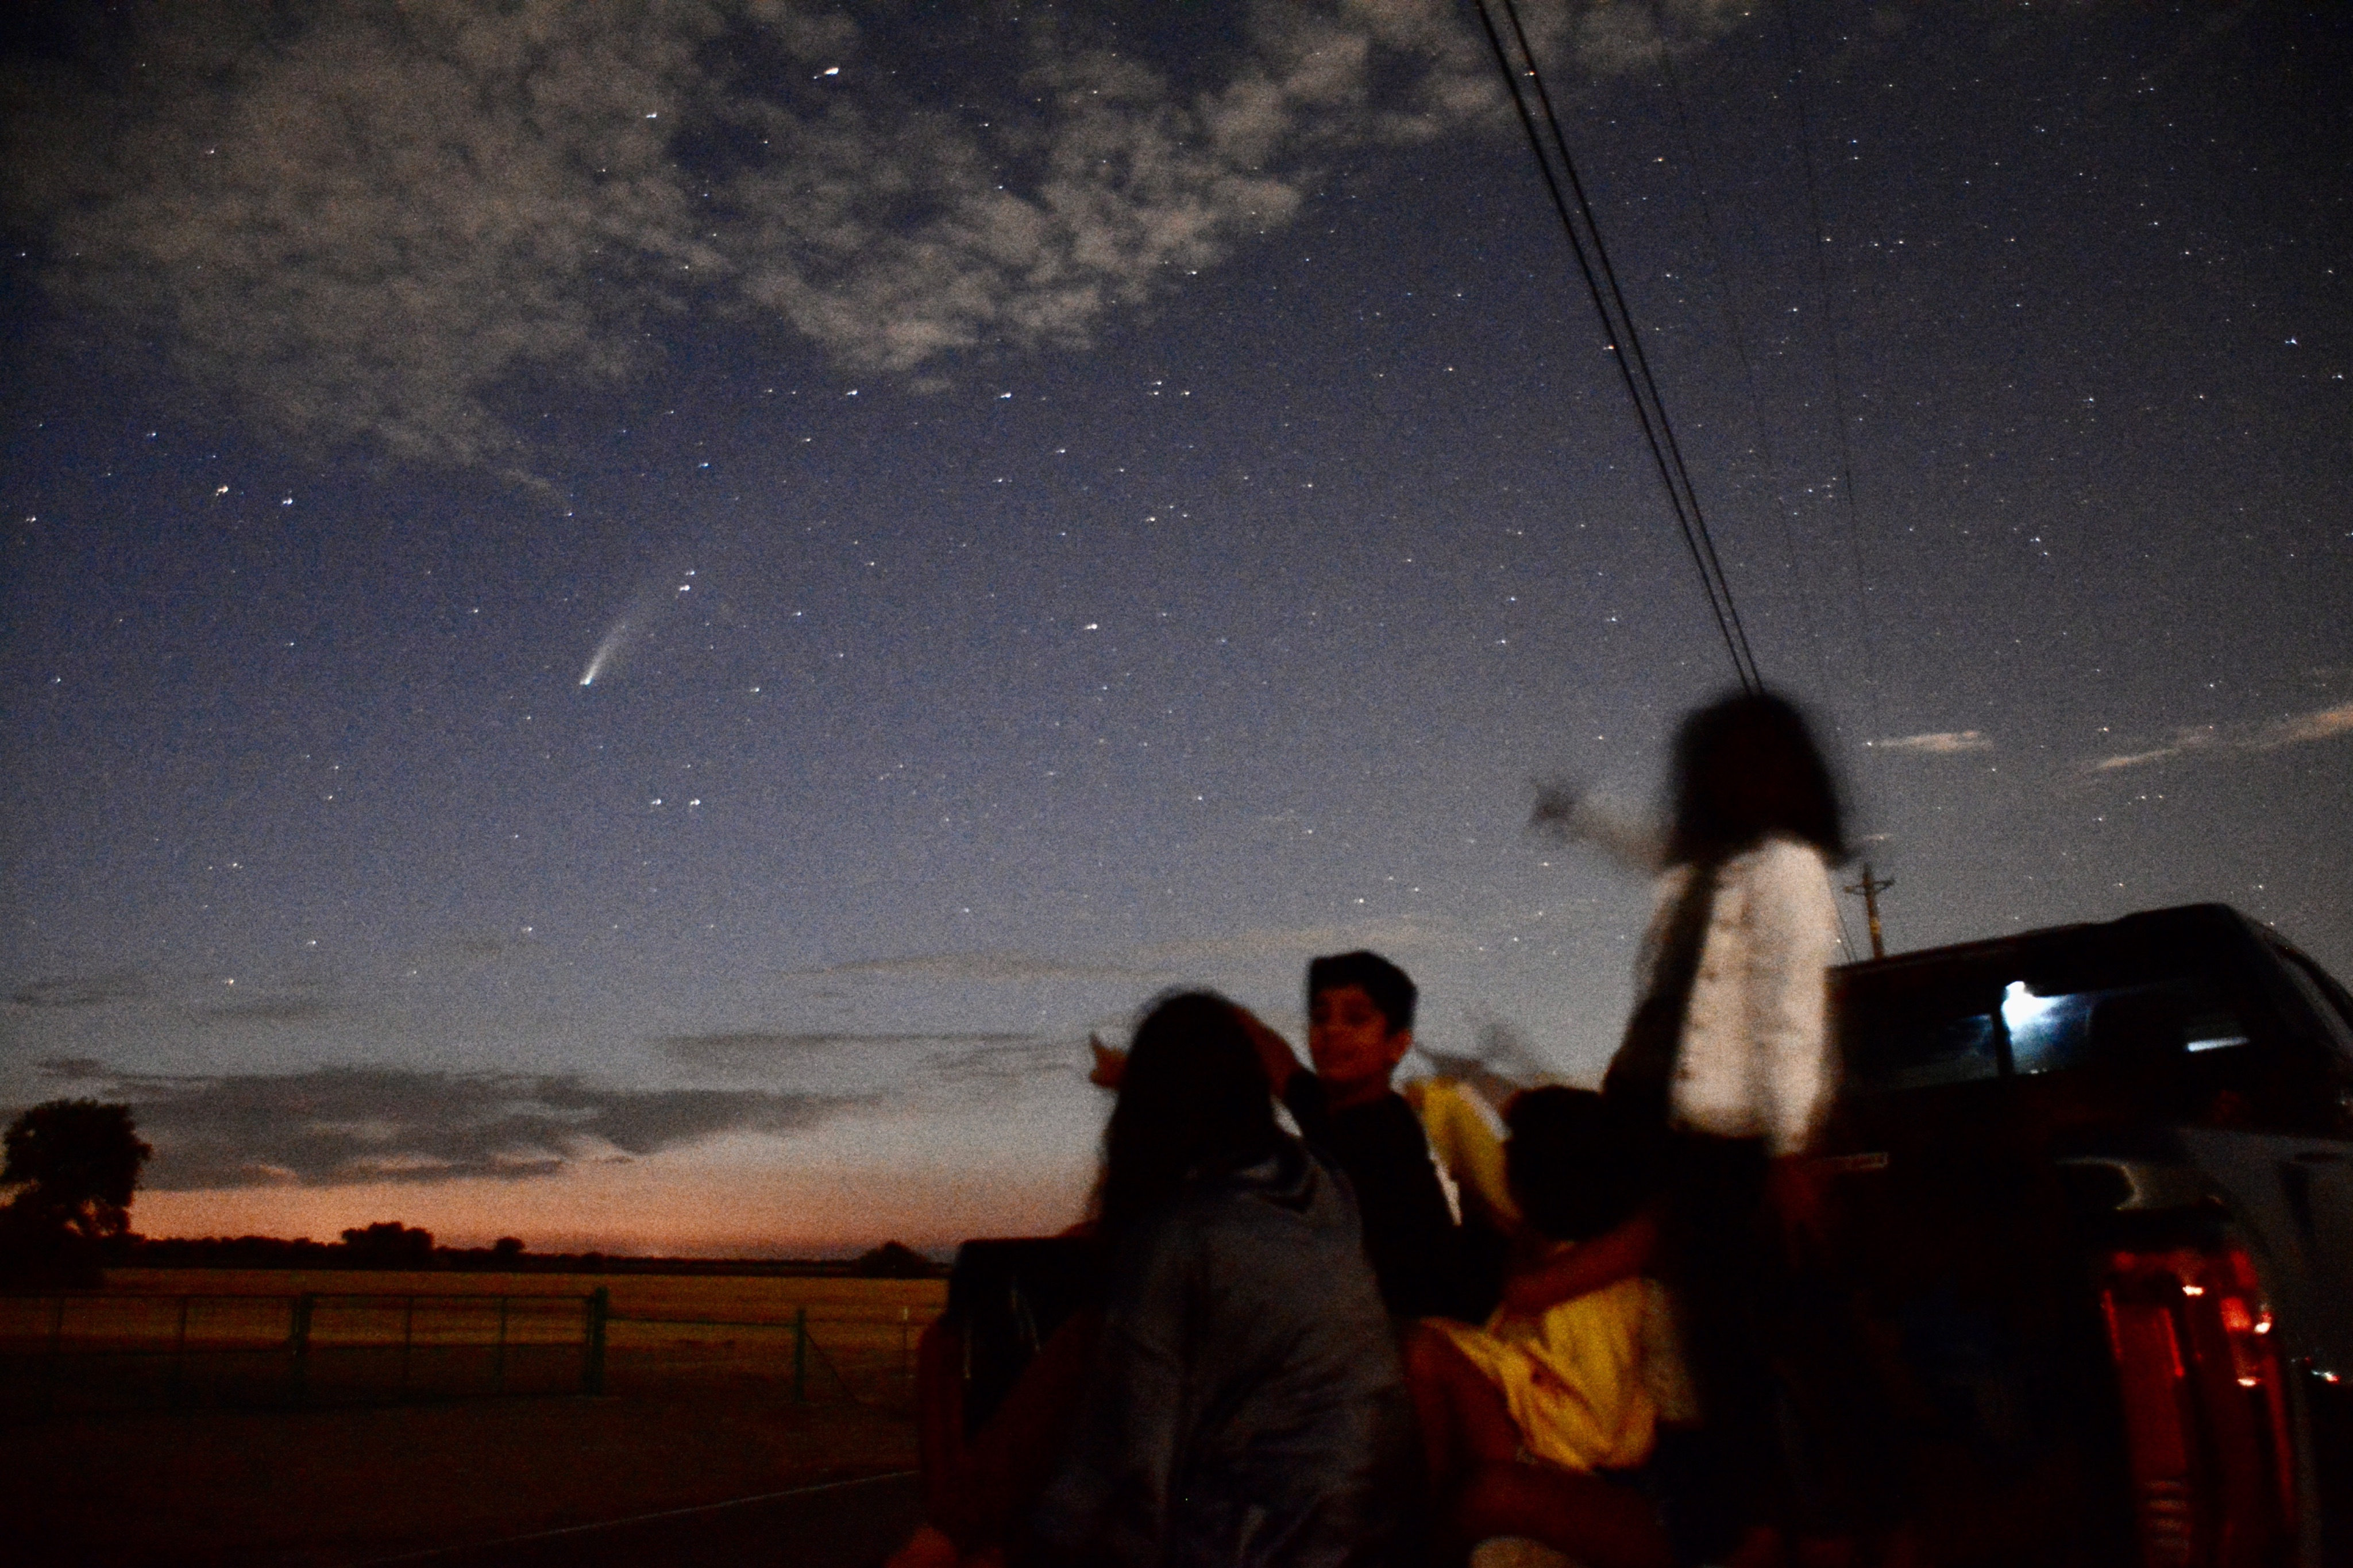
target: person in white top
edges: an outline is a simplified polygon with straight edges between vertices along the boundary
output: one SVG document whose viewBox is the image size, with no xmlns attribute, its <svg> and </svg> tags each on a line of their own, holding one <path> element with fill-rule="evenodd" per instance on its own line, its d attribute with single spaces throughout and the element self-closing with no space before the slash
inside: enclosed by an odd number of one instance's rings
<svg viewBox="0 0 2353 1568">
<path fill-rule="evenodd" d="M 1726 697 L 1689 715 L 1676 738 L 1669 823 L 1662 840 L 1630 827 L 1593 797 L 1553 786 L 1541 794 L 1532 825 L 1589 842 L 1657 872 L 1655 912 L 1636 968 L 1638 1007 L 1604 1090 L 1659 1127 L 1662 1199 L 1652 1267 L 1669 1284 L 1728 1496 L 1733 1564 L 1779 1563 L 1790 1520 L 1770 1373 L 1769 1297 L 1787 1258 L 1784 1238 L 1813 1228 L 1819 1205 L 1802 1160 L 1818 1136 L 1836 1090 L 1836 1058 L 1829 1033 L 1828 972 L 1841 940 L 1828 869 L 1845 856 L 1838 790 L 1804 716 L 1785 698 L 1755 692 Z"/>
</svg>

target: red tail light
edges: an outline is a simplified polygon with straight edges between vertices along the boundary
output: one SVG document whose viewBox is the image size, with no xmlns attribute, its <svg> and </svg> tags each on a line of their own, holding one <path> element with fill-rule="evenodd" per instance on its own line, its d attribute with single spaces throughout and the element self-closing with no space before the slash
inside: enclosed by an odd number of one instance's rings
<svg viewBox="0 0 2353 1568">
<path fill-rule="evenodd" d="M 2292 1452 L 2282 1366 L 2271 1336 L 2273 1323 L 2252 1258 L 2237 1247 L 2211 1249 L 2188 1247 L 2112 1253 L 2101 1300 L 2117 1369 L 2142 1568 L 2233 1568 L 2280 1562 L 2292 1541 L 2296 1521 Z"/>
</svg>

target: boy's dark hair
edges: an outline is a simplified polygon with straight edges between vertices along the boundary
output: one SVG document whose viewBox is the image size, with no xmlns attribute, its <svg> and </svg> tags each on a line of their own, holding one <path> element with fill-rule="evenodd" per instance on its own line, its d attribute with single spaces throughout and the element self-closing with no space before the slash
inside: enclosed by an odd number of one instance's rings
<svg viewBox="0 0 2353 1568">
<path fill-rule="evenodd" d="M 1719 863 L 1773 834 L 1784 834 L 1812 845 L 1834 864 L 1846 857 L 1841 804 L 1831 771 L 1803 712 L 1778 694 L 1732 694 L 1688 715 L 1674 743 L 1671 834 L 1667 858 L 1671 864 Z"/>
<path fill-rule="evenodd" d="M 1583 1241 L 1610 1230 L 1631 1215 L 1649 1194 L 1651 1142 L 1620 1107 L 1591 1090 L 1548 1085 L 1514 1095 L 1504 1115 L 1510 1135 L 1504 1148 L 1507 1182 L 1525 1217 L 1539 1232 L 1556 1241 Z"/>
<path fill-rule="evenodd" d="M 1393 963 L 1368 950 L 1360 950 L 1314 958 L 1309 963 L 1305 985 L 1311 1013 L 1314 997 L 1323 992 L 1353 985 L 1361 988 L 1384 1018 L 1391 1034 L 1412 1028 L 1418 991 L 1410 978 Z"/>
</svg>

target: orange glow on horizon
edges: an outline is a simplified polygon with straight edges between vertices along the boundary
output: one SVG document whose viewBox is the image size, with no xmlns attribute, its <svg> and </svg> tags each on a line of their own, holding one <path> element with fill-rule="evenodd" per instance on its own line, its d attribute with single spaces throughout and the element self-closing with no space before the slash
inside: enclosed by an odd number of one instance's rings
<svg viewBox="0 0 2353 1568">
<path fill-rule="evenodd" d="M 428 1229 L 442 1245 L 484 1247 L 502 1236 L 518 1236 L 533 1253 L 599 1251 L 618 1255 L 783 1257 L 852 1253 L 893 1239 L 919 1248 L 942 1247 L 969 1237 L 1051 1234 L 1081 1215 L 1092 1171 L 1012 1167 L 962 1173 L 861 1170 L 805 1166 L 789 1170 L 660 1158 L 575 1168 L 561 1174 L 509 1181 L 480 1179 L 321 1186 L 280 1185 L 140 1193 L 132 1208 L 133 1229 L 151 1237 L 261 1236 L 332 1241 L 344 1230 L 387 1219 Z"/>
</svg>

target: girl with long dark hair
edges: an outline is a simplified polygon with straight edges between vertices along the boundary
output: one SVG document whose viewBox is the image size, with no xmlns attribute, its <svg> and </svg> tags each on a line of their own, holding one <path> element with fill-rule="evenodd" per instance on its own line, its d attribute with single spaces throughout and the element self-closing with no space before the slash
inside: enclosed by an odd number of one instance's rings
<svg viewBox="0 0 2353 1568">
<path fill-rule="evenodd" d="M 1032 1540 L 1039 1558 L 1053 1563 L 1376 1567 L 1411 1561 L 1409 1508 L 1416 1468 L 1409 1405 L 1389 1324 L 1363 1251 L 1355 1204 L 1344 1178 L 1276 1124 L 1266 1077 L 1240 1013 L 1221 996 L 1191 991 L 1155 1003 L 1135 1031 L 1105 1137 L 1098 1234 L 1106 1274 L 1103 1324 L 1071 1441 L 1035 1514 Z"/>
<path fill-rule="evenodd" d="M 1667 832 L 1655 851 L 1656 908 L 1637 968 L 1637 1009 L 1604 1082 L 1605 1094 L 1657 1132 L 1661 1196 L 1650 1234 L 1630 1226 L 1617 1248 L 1598 1246 L 1546 1288 L 1566 1294 L 1594 1288 L 1606 1266 L 1650 1267 L 1668 1282 L 1724 1488 L 1733 1563 L 1767 1565 L 1783 1560 L 1790 1496 L 1776 1416 L 1768 1301 L 1786 1270 L 1791 1236 L 1813 1226 L 1817 1205 L 1802 1163 L 1831 1106 L 1838 1066 L 1829 1033 L 1828 973 L 1841 939 L 1828 871 L 1846 855 L 1840 803 L 1831 770 L 1801 711 L 1776 694 L 1750 693 L 1727 697 L 1689 715 L 1675 739 Z M 1539 799 L 1535 822 L 1628 853 L 1642 844 L 1591 802 L 1554 790 Z"/>
</svg>

